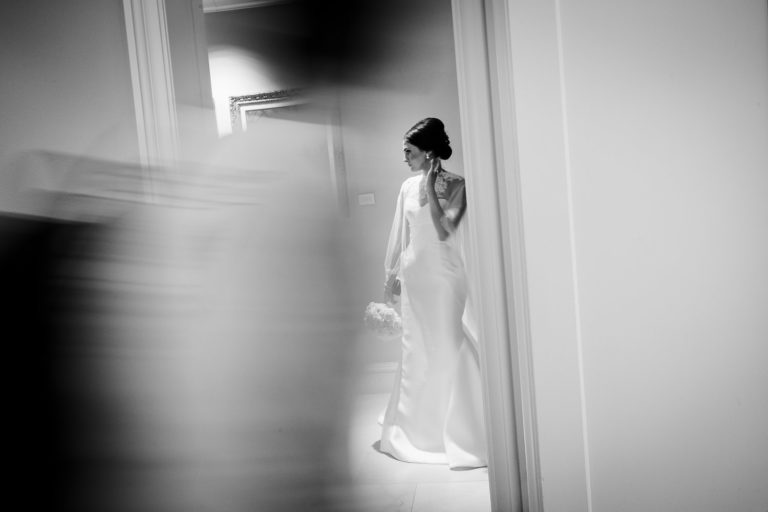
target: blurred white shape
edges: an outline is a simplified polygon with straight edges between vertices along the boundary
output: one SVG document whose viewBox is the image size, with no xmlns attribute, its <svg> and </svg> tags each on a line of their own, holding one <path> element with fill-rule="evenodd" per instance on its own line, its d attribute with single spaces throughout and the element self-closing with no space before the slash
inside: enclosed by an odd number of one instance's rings
<svg viewBox="0 0 768 512">
<path fill-rule="evenodd" d="M 68 358 L 61 373 L 77 433 L 72 441 L 69 463 L 83 476 L 73 484 L 74 500 L 84 510 L 332 510 L 337 506 L 328 499 L 327 484 L 344 478 L 350 362 L 353 358 L 357 313 L 348 303 L 348 243 L 341 227 L 326 173 L 318 173 L 312 164 L 313 154 L 292 140 L 305 128 L 299 121 L 280 120 L 212 143 L 175 166 L 152 169 L 152 195 L 145 193 L 142 169 L 131 164 L 43 153 L 25 155 L 15 172 L 18 198 L 42 198 L 27 212 L 70 221 L 87 228 L 60 242 L 56 274 L 72 293 L 60 299 L 70 303 Z"/>
</svg>

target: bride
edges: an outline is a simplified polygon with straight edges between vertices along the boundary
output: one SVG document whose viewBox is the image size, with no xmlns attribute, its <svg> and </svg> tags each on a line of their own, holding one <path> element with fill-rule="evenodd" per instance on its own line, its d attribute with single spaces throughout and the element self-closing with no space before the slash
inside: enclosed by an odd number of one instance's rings
<svg viewBox="0 0 768 512">
<path fill-rule="evenodd" d="M 444 169 L 441 163 L 452 155 L 452 149 L 442 121 L 435 118 L 425 118 L 405 133 L 403 147 L 405 161 L 416 175 L 405 180 L 401 187 L 388 243 L 385 265 L 386 274 L 385 299 L 391 303 L 399 293 L 403 329 L 400 359 L 392 393 L 382 420 L 380 450 L 406 462 L 448 464 L 450 468 L 487 466 L 487 457 L 480 390 L 477 350 L 472 336 L 466 337 L 462 321 L 467 295 L 459 227 L 466 209 L 465 183 L 463 178 Z"/>
</svg>

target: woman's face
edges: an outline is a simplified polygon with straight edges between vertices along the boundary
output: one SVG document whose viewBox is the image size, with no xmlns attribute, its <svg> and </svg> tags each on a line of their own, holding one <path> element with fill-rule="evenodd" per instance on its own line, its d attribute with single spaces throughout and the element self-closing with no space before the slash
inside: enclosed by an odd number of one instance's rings
<svg viewBox="0 0 768 512">
<path fill-rule="evenodd" d="M 405 141 L 403 142 L 404 161 L 407 163 L 412 171 L 427 171 L 430 167 L 430 163 L 427 159 L 427 152 L 422 150 L 416 146 Z"/>
</svg>

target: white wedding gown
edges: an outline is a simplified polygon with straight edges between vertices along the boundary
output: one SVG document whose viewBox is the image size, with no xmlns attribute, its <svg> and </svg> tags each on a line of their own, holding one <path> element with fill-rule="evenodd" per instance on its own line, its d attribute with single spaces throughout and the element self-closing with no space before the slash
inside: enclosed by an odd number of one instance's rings
<svg viewBox="0 0 768 512">
<path fill-rule="evenodd" d="M 445 241 L 439 240 L 431 218 L 429 204 L 419 205 L 419 183 L 423 177 L 417 176 L 405 180 L 401 189 L 389 243 L 386 265 L 388 273 L 397 272 L 401 281 L 401 312 L 403 323 L 402 352 L 392 393 L 382 421 L 381 451 L 408 462 L 447 464 L 452 468 L 487 466 L 487 456 L 476 336 L 465 333 L 464 315 L 467 291 L 461 245 L 462 235 L 457 231 Z M 455 193 L 452 199 L 440 199 L 446 212 L 457 206 Z"/>
</svg>

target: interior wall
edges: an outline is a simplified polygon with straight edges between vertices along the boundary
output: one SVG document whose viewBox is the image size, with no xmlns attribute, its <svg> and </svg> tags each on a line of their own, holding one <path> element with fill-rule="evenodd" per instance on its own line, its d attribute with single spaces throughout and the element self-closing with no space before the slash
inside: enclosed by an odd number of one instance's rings
<svg viewBox="0 0 768 512">
<path fill-rule="evenodd" d="M 513 1 L 511 11 L 519 152 L 525 222 L 530 307 L 545 510 L 614 511 L 765 510 L 768 505 L 768 400 L 764 361 L 768 360 L 768 266 L 768 149 L 768 13 L 763 0 L 646 2 L 609 2 L 590 0 L 581 3 Z"/>
<path fill-rule="evenodd" d="M 403 161 L 402 137 L 409 128 L 424 117 L 437 117 L 444 121 L 454 152 L 452 157 L 443 164 L 447 170 L 463 175 L 456 71 L 450 2 L 441 0 L 426 0 L 418 2 L 395 1 L 371 3 L 357 30 L 366 36 L 368 44 L 358 57 L 360 64 L 345 80 L 339 100 L 350 203 L 350 216 L 356 229 L 360 259 L 359 278 L 356 300 L 362 307 L 370 301 L 383 301 L 384 255 L 400 184 L 412 174 Z M 368 338 L 372 360 L 394 361 L 399 356 L 399 346 Z M 375 204 L 361 205 L 358 198 L 362 194 L 374 194 Z"/>
<path fill-rule="evenodd" d="M 204 17 L 207 41 L 212 93 L 220 135 L 231 133 L 229 106 L 229 97 L 258 94 L 308 86 L 307 57 L 303 45 L 306 36 L 305 17 L 302 4 L 288 2 L 253 8 L 206 13 Z"/>
<path fill-rule="evenodd" d="M 358 252 L 352 260 L 359 277 L 355 300 L 360 306 L 360 316 L 367 302 L 383 300 L 383 267 L 384 253 L 400 185 L 410 175 L 402 154 L 402 136 L 408 128 L 424 117 L 439 117 L 444 121 L 455 153 L 444 165 L 449 170 L 463 175 L 456 74 L 450 1 L 426 0 L 417 3 L 399 0 L 394 2 L 331 2 L 333 10 L 318 14 L 301 1 L 250 9 L 205 14 L 213 93 L 220 133 L 229 133 L 228 97 L 274 91 L 315 84 L 323 65 L 335 66 L 330 83 L 336 86 L 350 207 L 350 222 L 355 232 Z M 375 361 L 394 361 L 400 352 L 396 344 L 384 344 L 363 333 L 366 358 Z M 375 204 L 360 205 L 359 194 L 373 194 Z M 322 23 L 313 18 L 320 14 Z"/>
<path fill-rule="evenodd" d="M 65 153 L 121 161 L 137 161 L 138 146 L 122 3 L 97 0 L 82 0 L 63 2 L 32 0 L 4 5 L 0 19 L 0 66 L 4 72 L 0 84 L 0 192 L 0 209 L 19 207 L 10 205 L 15 184 L 11 175 L 20 172 L 18 160 L 20 152 L 40 150 Z"/>
</svg>

